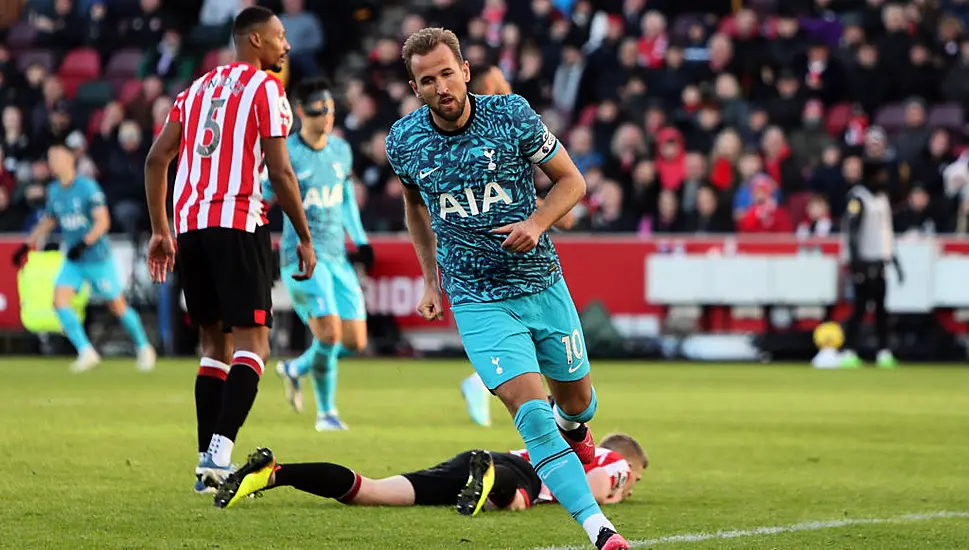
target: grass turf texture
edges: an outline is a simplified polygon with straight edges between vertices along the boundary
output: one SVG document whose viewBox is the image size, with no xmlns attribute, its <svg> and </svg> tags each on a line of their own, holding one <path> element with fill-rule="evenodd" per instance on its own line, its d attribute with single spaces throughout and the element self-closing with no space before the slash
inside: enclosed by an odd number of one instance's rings
<svg viewBox="0 0 969 550">
<path fill-rule="evenodd" d="M 849 518 L 887 518 L 914 513 L 969 510 L 969 391 L 969 369 L 914 367 L 890 371 L 815 371 L 803 366 L 645 365 L 597 362 L 593 368 L 600 406 L 592 426 L 597 436 L 623 429 L 641 440 L 653 462 L 631 500 L 606 511 L 629 540 Z M 3 359 L 0 363 L 0 410 L 4 471 L 0 489 L 1 548 L 282 548 L 452 548 L 525 549 L 551 545 L 588 545 L 583 533 L 559 506 L 542 506 L 522 513 L 487 513 L 475 518 L 459 517 L 453 509 L 382 509 L 349 507 L 282 488 L 228 510 L 213 509 L 211 499 L 191 493 L 196 459 L 192 386 L 196 368 L 191 361 L 160 361 L 155 373 L 137 373 L 132 361 L 109 361 L 87 375 L 68 374 L 67 359 Z M 329 461 L 345 463 L 371 478 L 426 467 L 468 448 L 520 449 L 521 441 L 500 403 L 493 403 L 494 428 L 480 428 L 467 421 L 457 384 L 471 371 L 464 362 L 343 360 L 339 406 L 351 432 L 317 434 L 311 407 L 297 416 L 283 400 L 281 384 L 269 369 L 233 456 L 238 463 L 257 445 L 272 447 L 280 461 Z M 964 548 L 969 536 L 969 519 L 953 518 L 914 523 L 853 525 L 836 529 L 664 544 L 663 548 L 813 549 Z"/>
</svg>

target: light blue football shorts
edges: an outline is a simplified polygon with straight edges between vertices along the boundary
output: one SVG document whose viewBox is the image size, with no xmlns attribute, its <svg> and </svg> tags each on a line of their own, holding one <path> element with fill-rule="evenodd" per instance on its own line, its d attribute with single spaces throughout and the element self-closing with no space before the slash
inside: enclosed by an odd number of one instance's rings
<svg viewBox="0 0 969 550">
<path fill-rule="evenodd" d="M 492 390 L 516 376 L 531 372 L 539 373 L 550 379 L 565 382 L 578 380 L 589 374 L 590 368 L 586 353 L 584 336 L 577 311 L 563 278 L 550 287 L 538 293 L 495 302 L 459 304 L 452 307 L 457 325 L 467 356 L 487 387 Z"/>
<path fill-rule="evenodd" d="M 343 258 L 335 260 L 322 259 L 317 265 L 311 278 L 304 281 L 298 281 L 292 278 L 292 274 L 300 272 L 297 264 L 281 267 L 281 278 L 293 302 L 294 310 L 303 322 L 307 323 L 308 319 L 336 315 L 342 320 L 366 320 L 365 300 L 360 284 L 353 267 L 347 259 Z"/>
<path fill-rule="evenodd" d="M 94 261 L 76 262 L 65 259 L 59 272 L 55 279 L 55 287 L 70 287 L 77 293 L 85 282 L 89 282 L 92 296 L 111 301 L 120 296 L 123 290 L 113 257 L 102 261 Z"/>
</svg>

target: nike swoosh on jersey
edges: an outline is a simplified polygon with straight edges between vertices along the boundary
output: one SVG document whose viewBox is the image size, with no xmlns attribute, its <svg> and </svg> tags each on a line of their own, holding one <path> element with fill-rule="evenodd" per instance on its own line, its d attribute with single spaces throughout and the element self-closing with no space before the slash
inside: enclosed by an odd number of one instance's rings
<svg viewBox="0 0 969 550">
<path fill-rule="evenodd" d="M 426 178 L 428 176 L 440 168 L 440 166 L 427 170 L 422 170 L 419 174 L 419 178 L 422 179 Z"/>
<path fill-rule="evenodd" d="M 312 176 L 313 172 L 311 171 L 305 171 L 296 175 L 297 179 L 306 179 Z"/>
</svg>

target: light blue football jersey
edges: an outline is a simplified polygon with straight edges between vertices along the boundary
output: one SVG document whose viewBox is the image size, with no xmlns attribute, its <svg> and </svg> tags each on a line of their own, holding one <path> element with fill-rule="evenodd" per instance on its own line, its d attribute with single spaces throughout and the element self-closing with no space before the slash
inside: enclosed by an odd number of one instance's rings
<svg viewBox="0 0 969 550">
<path fill-rule="evenodd" d="M 395 122 L 386 140 L 388 161 L 404 185 L 419 190 L 429 210 L 432 226 L 438 241 L 437 258 L 442 274 L 442 285 L 452 304 L 495 301 L 540 292 L 562 278 L 558 256 L 548 234 L 542 235 L 536 249 L 524 254 L 504 251 L 500 244 L 508 235 L 493 234 L 490 230 L 528 218 L 536 210 L 536 195 L 533 177 L 533 165 L 548 162 L 559 150 L 559 142 L 524 98 L 517 95 L 480 96 L 469 94 L 472 112 L 467 125 L 454 133 L 441 130 L 432 123 L 429 108 L 425 106 Z"/>
<path fill-rule="evenodd" d="M 57 179 L 47 186 L 47 198 L 45 214 L 56 220 L 62 235 L 62 251 L 66 254 L 69 249 L 83 240 L 94 225 L 93 212 L 96 208 L 106 205 L 105 197 L 98 183 L 82 176 L 76 176 L 71 185 L 65 186 Z M 85 250 L 78 261 L 83 262 L 99 262 L 111 258 L 111 250 L 106 237 L 102 235 L 96 242 Z"/>
<path fill-rule="evenodd" d="M 348 234 L 353 242 L 358 245 L 368 243 L 362 224 L 350 175 L 352 167 L 352 152 L 348 142 L 336 136 L 329 136 L 325 147 L 321 150 L 312 149 L 297 133 L 286 139 L 291 162 L 299 184 L 301 197 L 317 256 L 321 260 L 344 258 L 346 254 L 344 231 Z M 281 266 L 297 263 L 296 249 L 299 239 L 290 219 L 284 216 L 284 225 L 280 248 Z M 265 179 L 262 184 L 264 197 L 268 201 L 275 197 L 270 182 Z"/>
</svg>

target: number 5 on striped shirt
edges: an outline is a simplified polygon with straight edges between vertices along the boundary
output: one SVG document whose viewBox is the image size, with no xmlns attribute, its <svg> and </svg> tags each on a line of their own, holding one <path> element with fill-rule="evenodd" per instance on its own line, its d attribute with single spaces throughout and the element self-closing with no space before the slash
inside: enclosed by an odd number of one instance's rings
<svg viewBox="0 0 969 550">
<path fill-rule="evenodd" d="M 208 144 L 200 143 L 197 145 L 196 152 L 203 157 L 210 157 L 218 147 L 221 140 L 221 129 L 217 123 L 218 109 L 223 106 L 226 100 L 223 98 L 212 98 L 209 109 L 203 128 L 211 132 L 212 137 Z M 205 133 L 203 132 L 202 139 L 204 143 Z"/>
</svg>

